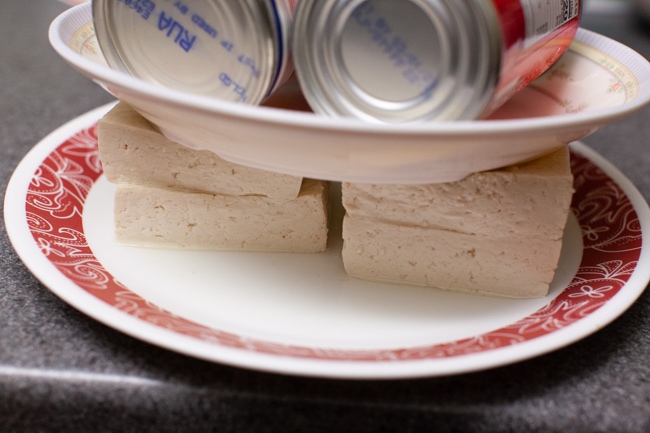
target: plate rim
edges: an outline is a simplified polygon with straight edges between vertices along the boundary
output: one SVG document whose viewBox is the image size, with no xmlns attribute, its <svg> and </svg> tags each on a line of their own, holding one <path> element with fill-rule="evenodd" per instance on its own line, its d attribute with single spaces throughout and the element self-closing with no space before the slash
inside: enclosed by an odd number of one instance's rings
<svg viewBox="0 0 650 433">
<path fill-rule="evenodd" d="M 650 265 L 644 270 L 640 263 L 650 263 L 650 254 L 647 236 L 642 236 L 642 244 L 637 265 L 627 281 L 615 296 L 588 316 L 552 333 L 508 347 L 503 347 L 466 356 L 389 362 L 379 361 L 359 361 L 297 358 L 269 353 L 249 352 L 236 348 L 219 346 L 215 355 L 215 345 L 163 329 L 118 310 L 87 292 L 63 275 L 40 251 L 27 227 L 24 211 L 25 196 L 32 177 L 20 173 L 28 169 L 31 174 L 57 146 L 80 130 L 89 127 L 116 103 L 112 102 L 88 112 L 64 124 L 49 134 L 33 147 L 17 166 L 8 183 L 4 204 L 4 221 L 10 242 L 25 265 L 39 281 L 62 300 L 95 320 L 132 337 L 172 351 L 208 361 L 261 371 L 302 376 L 356 379 L 399 379 L 451 375 L 487 369 L 523 361 L 567 346 L 601 329 L 625 312 L 642 294 L 650 280 Z M 642 234 L 647 233 L 650 216 L 648 204 L 636 187 L 609 161 L 582 143 L 573 143 L 571 147 L 607 174 L 624 192 L 638 216 Z M 15 214 L 22 205 L 23 219 Z M 557 342 L 558 332 L 564 337 L 561 343 Z"/>
</svg>

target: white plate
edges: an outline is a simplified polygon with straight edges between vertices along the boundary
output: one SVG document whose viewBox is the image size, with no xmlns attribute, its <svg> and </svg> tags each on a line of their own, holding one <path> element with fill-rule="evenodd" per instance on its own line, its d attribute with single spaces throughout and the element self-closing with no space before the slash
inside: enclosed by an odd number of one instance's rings
<svg viewBox="0 0 650 433">
<path fill-rule="evenodd" d="M 67 62 L 133 106 L 171 138 L 190 147 L 208 149 L 231 161 L 259 168 L 320 179 L 392 183 L 424 183 L 458 180 L 473 172 L 509 165 L 543 154 L 563 144 L 579 139 L 603 126 L 633 113 L 650 101 L 650 63 L 628 47 L 582 28 L 567 55 L 551 70 L 511 101 L 494 117 L 502 120 L 394 125 L 368 123 L 352 119 L 335 119 L 306 112 L 266 107 L 253 107 L 185 93 L 147 82 L 107 68 L 92 36 L 91 5 L 85 4 L 69 9 L 54 21 L 50 30 L 50 43 Z M 285 88 L 276 98 L 286 101 L 297 95 L 299 90 L 296 85 Z"/>
<path fill-rule="evenodd" d="M 12 177 L 5 198 L 5 221 L 12 244 L 28 268 L 59 297 L 84 313 L 127 334 L 159 346 L 200 358 L 242 367 L 289 374 L 346 378 L 399 378 L 455 374 L 509 364 L 563 347 L 600 329 L 624 312 L 644 290 L 650 278 L 650 260 L 646 238 L 650 217 L 647 203 L 629 181 L 607 162 L 581 144 L 572 144 L 572 165 L 577 187 L 558 274 L 548 297 L 529 300 L 503 299 L 360 281 L 347 277 L 341 265 L 340 240 L 334 240 L 325 254 L 281 254 L 198 252 L 144 249 L 116 245 L 112 235 L 112 187 L 103 176 L 97 150 L 96 121 L 109 107 L 101 107 L 67 124 L 44 139 L 23 160 Z"/>
</svg>

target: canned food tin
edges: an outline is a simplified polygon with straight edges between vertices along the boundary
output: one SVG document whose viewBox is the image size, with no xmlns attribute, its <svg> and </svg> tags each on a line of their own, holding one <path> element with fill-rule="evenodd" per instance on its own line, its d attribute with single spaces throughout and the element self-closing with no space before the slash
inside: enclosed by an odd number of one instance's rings
<svg viewBox="0 0 650 433">
<path fill-rule="evenodd" d="M 552 65 L 568 47 L 578 29 L 581 5 L 579 0 L 301 0 L 296 9 L 292 47 L 296 71 L 304 93 L 314 111 L 329 115 L 355 117 L 372 121 L 391 122 L 474 119 L 486 116 Z"/>
<path fill-rule="evenodd" d="M 259 103 L 288 78 L 294 72 L 288 49 L 292 16 L 296 0 L 93 0 L 92 9 L 97 39 L 109 66 L 145 80 L 188 92 L 255 105 Z"/>
</svg>

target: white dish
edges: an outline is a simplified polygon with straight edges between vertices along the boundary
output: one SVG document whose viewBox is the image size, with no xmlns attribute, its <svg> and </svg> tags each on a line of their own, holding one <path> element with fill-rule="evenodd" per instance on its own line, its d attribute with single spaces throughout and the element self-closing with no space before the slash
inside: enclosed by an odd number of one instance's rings
<svg viewBox="0 0 650 433">
<path fill-rule="evenodd" d="M 509 165 L 544 154 L 561 145 L 581 138 L 612 122 L 634 113 L 650 101 L 650 65 L 646 59 L 624 45 L 583 29 L 578 30 L 577 40 L 556 67 L 523 91 L 494 116 L 498 120 L 397 125 L 375 124 L 352 119 L 335 119 L 306 112 L 266 107 L 253 107 L 185 93 L 143 81 L 106 67 L 88 33 L 92 29 L 90 5 L 84 4 L 67 10 L 51 24 L 50 37 L 51 45 L 70 64 L 133 106 L 171 138 L 190 147 L 208 149 L 231 161 L 263 169 L 329 180 L 387 183 L 425 183 L 458 180 L 473 172 Z M 295 96 L 296 88 L 288 87 L 288 96 Z M 86 57 L 87 53 L 98 54 L 99 60 Z"/>
<path fill-rule="evenodd" d="M 207 360 L 242 367 L 288 374 L 343 378 L 399 378 L 446 375 L 475 371 L 512 363 L 555 350 L 594 333 L 624 312 L 641 294 L 650 280 L 650 256 L 647 240 L 650 218 L 648 204 L 630 182 L 609 163 L 580 143 L 572 144 L 572 164 L 577 190 L 558 275 L 547 298 L 527 300 L 502 299 L 367 282 L 346 277 L 336 240 L 325 254 L 275 254 L 200 252 L 142 249 L 117 245 L 112 236 L 112 186 L 103 177 L 97 149 L 96 122 L 109 107 L 101 107 L 61 127 L 33 148 L 17 168 L 10 181 L 4 203 L 6 229 L 14 247 L 33 274 L 63 300 L 93 318 L 134 337 L 171 350 Z"/>
</svg>

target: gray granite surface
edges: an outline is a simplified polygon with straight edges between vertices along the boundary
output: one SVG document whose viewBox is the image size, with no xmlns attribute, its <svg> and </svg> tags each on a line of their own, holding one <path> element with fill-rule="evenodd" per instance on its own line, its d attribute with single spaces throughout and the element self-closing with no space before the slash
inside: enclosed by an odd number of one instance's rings
<svg viewBox="0 0 650 433">
<path fill-rule="evenodd" d="M 625 314 L 595 334 L 561 350 L 507 367 L 457 376 L 414 380 L 378 381 L 325 380 L 262 373 L 200 361 L 143 343 L 106 327 L 65 304 L 35 279 L 15 254 L 4 230 L 0 230 L 0 432 L 132 432 L 608 432 L 650 432 L 650 294 L 644 294 Z M 0 190 L 4 190 L 15 167 L 32 146 L 53 129 L 88 110 L 110 101 L 111 97 L 62 62 L 47 43 L 47 26 L 66 6 L 54 0 L 3 0 L 0 5 Z M 619 167 L 639 189 L 647 201 L 650 197 L 650 108 L 583 140 Z M 650 31 L 634 14 L 610 13 L 585 15 L 583 26 L 611 36 L 650 57 Z"/>
</svg>

